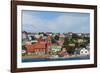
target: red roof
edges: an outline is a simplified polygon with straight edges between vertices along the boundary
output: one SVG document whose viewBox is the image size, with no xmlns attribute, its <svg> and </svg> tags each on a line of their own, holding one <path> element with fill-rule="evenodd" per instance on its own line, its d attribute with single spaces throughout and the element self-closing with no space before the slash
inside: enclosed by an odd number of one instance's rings
<svg viewBox="0 0 100 73">
<path fill-rule="evenodd" d="M 28 52 L 32 52 L 36 49 L 42 49 L 46 48 L 45 44 L 47 43 L 43 42 L 45 43 L 41 42 L 43 43 L 38 43 L 30 45 L 25 45 L 25 47 L 26 47 Z"/>
<path fill-rule="evenodd" d="M 38 43 L 30 45 L 26 45 L 25 47 L 27 48 L 38 49 L 45 48 L 45 43 L 41 42 L 43 43 Z"/>
</svg>

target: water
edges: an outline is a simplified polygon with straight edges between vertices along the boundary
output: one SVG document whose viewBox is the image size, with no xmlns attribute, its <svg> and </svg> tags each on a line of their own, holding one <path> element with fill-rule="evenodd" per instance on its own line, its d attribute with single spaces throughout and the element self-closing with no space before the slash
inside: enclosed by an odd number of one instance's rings
<svg viewBox="0 0 100 73">
<path fill-rule="evenodd" d="M 88 56 L 81 56 L 83 57 L 78 57 L 66 58 L 58 57 L 60 58 L 40 58 L 42 59 L 38 58 L 34 58 L 26 59 L 22 59 L 22 61 L 23 63 L 28 62 L 42 62 L 46 61 L 44 62 L 53 61 L 63 61 L 67 60 L 65 61 L 69 60 L 67 61 L 72 60 L 86 60 L 91 58 Z"/>
</svg>

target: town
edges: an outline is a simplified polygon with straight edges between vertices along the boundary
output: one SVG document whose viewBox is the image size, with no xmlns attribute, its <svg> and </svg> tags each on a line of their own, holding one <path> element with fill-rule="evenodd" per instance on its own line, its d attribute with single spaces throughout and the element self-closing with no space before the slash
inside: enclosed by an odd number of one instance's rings
<svg viewBox="0 0 100 73">
<path fill-rule="evenodd" d="M 81 58 L 83 56 L 89 56 L 90 54 L 90 34 L 88 33 L 77 33 L 71 32 L 61 33 L 57 32 L 59 33 L 47 32 L 29 32 L 23 31 L 22 34 L 22 58 L 25 59 L 35 58 L 36 60 L 36 58 L 39 59 L 43 58 L 46 59 L 51 59 L 66 58 L 80 57 Z"/>
</svg>

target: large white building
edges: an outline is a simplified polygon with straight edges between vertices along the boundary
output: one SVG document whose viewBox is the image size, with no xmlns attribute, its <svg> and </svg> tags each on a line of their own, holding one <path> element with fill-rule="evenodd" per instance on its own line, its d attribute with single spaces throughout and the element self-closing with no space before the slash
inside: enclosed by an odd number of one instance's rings
<svg viewBox="0 0 100 73">
<path fill-rule="evenodd" d="M 89 50 L 85 48 L 82 48 L 80 51 L 80 55 L 89 55 Z"/>
</svg>

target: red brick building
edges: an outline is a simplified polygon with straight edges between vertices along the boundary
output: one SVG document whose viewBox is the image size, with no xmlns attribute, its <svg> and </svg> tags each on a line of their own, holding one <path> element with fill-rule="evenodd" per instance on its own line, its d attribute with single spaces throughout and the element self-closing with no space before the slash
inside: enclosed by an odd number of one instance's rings
<svg viewBox="0 0 100 73">
<path fill-rule="evenodd" d="M 25 46 L 27 49 L 27 53 L 34 53 L 38 54 L 41 53 L 45 53 L 46 51 L 46 42 L 44 42 L 38 43 L 40 42 L 33 44 L 29 45 L 25 45 Z"/>
</svg>

